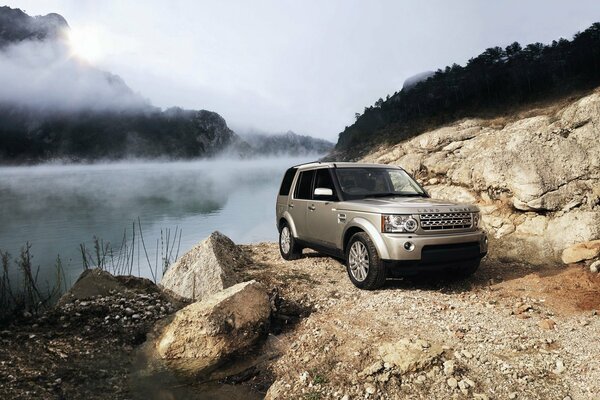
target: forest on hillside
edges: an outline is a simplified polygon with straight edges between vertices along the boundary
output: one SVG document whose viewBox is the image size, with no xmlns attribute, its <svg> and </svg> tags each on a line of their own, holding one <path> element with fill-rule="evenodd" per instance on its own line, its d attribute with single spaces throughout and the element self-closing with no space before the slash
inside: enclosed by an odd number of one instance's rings
<svg viewBox="0 0 600 400">
<path fill-rule="evenodd" d="M 504 47 L 493 47 L 470 59 L 465 66 L 454 64 L 438 70 L 430 77 L 412 87 L 377 100 L 373 106 L 366 107 L 362 114 L 356 113 L 356 122 L 341 133 L 335 150 L 339 157 L 349 159 L 356 158 L 376 144 L 385 142 L 394 143 L 417 135 L 423 131 L 465 117 L 489 117 L 506 113 L 533 102 L 570 95 L 579 91 L 594 88 L 600 84 L 600 23 L 595 23 L 587 29 L 574 35 L 572 41 L 562 38 L 547 45 L 534 43 L 523 46 L 516 42 Z"/>
</svg>

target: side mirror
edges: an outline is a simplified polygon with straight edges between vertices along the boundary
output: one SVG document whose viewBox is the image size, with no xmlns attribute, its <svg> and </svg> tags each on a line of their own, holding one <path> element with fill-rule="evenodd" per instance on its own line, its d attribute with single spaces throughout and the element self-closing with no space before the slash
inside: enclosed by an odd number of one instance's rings
<svg viewBox="0 0 600 400">
<path fill-rule="evenodd" d="M 315 188 L 314 191 L 314 195 L 317 196 L 333 196 L 333 190 L 329 188 Z"/>
</svg>

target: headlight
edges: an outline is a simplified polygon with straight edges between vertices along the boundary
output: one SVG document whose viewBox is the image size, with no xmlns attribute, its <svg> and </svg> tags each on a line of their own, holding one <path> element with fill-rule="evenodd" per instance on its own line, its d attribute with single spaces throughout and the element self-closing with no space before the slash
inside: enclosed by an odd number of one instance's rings
<svg viewBox="0 0 600 400">
<path fill-rule="evenodd" d="M 382 232 L 389 233 L 411 233 L 416 231 L 418 227 L 417 221 L 410 215 L 387 215 L 383 214 L 382 217 L 382 222 L 381 224 Z"/>
<path fill-rule="evenodd" d="M 479 228 L 481 224 L 481 221 L 480 212 L 475 212 L 471 215 L 473 215 L 473 227 L 475 228 Z"/>
</svg>

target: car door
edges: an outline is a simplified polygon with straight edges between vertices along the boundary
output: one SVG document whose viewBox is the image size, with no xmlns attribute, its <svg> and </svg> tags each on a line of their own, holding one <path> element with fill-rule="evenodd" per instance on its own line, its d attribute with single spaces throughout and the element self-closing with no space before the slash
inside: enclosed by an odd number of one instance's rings
<svg viewBox="0 0 600 400">
<path fill-rule="evenodd" d="M 308 204 L 306 218 L 306 223 L 311 241 L 325 246 L 334 248 L 338 240 L 338 214 L 334 210 L 338 198 L 331 174 L 330 168 L 322 168 L 316 170 L 312 192 L 312 199 Z M 332 189 L 333 196 L 323 196 L 315 195 L 314 192 L 316 188 L 325 189 Z"/>
<path fill-rule="evenodd" d="M 315 170 L 306 170 L 300 172 L 297 181 L 291 200 L 288 203 L 288 210 L 295 224 L 296 232 L 298 238 L 304 240 L 309 240 L 309 233 L 307 227 L 307 223 L 306 219 L 309 203 L 312 197 L 312 188 Z"/>
</svg>

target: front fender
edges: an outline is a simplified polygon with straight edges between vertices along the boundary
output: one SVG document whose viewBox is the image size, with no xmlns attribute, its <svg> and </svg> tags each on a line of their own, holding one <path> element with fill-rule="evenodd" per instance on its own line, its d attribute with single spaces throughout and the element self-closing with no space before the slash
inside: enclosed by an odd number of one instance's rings
<svg viewBox="0 0 600 400">
<path fill-rule="evenodd" d="M 344 232 L 342 237 L 344 238 L 348 230 L 354 227 L 358 228 L 366 232 L 377 249 L 380 259 L 388 259 L 390 258 L 388 250 L 386 245 L 384 241 L 378 228 L 374 226 L 371 222 L 366 219 L 361 217 L 353 218 L 352 221 L 345 226 Z"/>
</svg>

